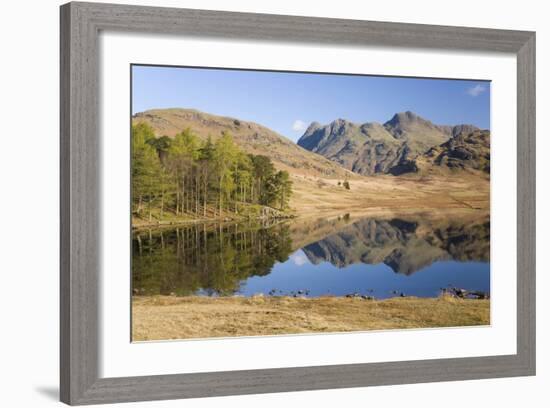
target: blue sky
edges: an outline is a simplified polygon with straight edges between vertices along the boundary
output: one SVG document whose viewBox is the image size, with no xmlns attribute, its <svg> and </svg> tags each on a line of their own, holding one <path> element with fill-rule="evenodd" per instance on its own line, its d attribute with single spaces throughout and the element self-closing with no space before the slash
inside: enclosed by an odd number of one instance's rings
<svg viewBox="0 0 550 408">
<path fill-rule="evenodd" d="M 311 122 L 316 121 L 325 124 L 342 117 L 357 123 L 375 121 L 382 123 L 390 119 L 394 113 L 410 110 L 437 124 L 450 125 L 465 123 L 488 129 L 490 125 L 490 82 L 475 81 L 325 74 L 291 73 L 193 68 L 138 66 L 134 65 L 132 73 L 132 114 L 149 109 L 176 107 L 197 109 L 209 113 L 233 117 L 262 124 L 295 141 L 300 137 Z"/>
</svg>

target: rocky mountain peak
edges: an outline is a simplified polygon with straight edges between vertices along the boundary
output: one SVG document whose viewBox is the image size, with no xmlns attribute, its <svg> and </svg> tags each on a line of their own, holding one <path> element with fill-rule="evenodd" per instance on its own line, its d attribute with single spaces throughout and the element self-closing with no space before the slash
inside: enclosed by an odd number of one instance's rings
<svg viewBox="0 0 550 408">
<path fill-rule="evenodd" d="M 421 119 L 418 115 L 413 112 L 408 110 L 408 111 L 396 113 L 393 118 L 397 120 L 400 122 L 409 122 L 416 121 L 420 119 Z"/>
<path fill-rule="evenodd" d="M 411 111 L 409 111 L 396 113 L 388 122 L 384 123 L 385 128 L 398 130 L 401 129 L 406 129 L 416 125 L 425 126 L 431 128 L 435 127 L 432 122 L 423 118 Z"/>
<path fill-rule="evenodd" d="M 355 126 L 355 124 L 347 120 L 340 118 L 335 120 L 329 125 L 333 133 L 336 133 L 341 134 L 348 130 L 349 129 Z"/>
<path fill-rule="evenodd" d="M 309 134 L 313 132 L 321 127 L 321 124 L 318 122 L 317 121 L 313 121 L 308 127 L 305 132 L 304 135 Z"/>
</svg>

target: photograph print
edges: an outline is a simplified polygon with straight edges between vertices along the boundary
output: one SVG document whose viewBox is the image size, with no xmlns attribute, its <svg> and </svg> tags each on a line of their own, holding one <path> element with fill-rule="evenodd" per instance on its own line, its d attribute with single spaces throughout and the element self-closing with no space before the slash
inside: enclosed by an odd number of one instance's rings
<svg viewBox="0 0 550 408">
<path fill-rule="evenodd" d="M 415 329 L 490 325 L 490 81 L 401 77 L 166 66 L 131 65 L 131 237 L 132 341 L 353 332 L 374 330 Z"/>
</svg>

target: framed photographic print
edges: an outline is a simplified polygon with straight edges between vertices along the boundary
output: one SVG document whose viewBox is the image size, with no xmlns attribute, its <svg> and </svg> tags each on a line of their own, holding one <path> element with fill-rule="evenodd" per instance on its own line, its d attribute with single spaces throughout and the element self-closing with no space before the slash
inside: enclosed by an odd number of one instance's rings
<svg viewBox="0 0 550 408">
<path fill-rule="evenodd" d="M 69 405 L 230 395 L 528 375 L 535 374 L 535 33 L 527 32 L 87 3 L 70 3 L 61 7 L 61 399 Z"/>
</svg>

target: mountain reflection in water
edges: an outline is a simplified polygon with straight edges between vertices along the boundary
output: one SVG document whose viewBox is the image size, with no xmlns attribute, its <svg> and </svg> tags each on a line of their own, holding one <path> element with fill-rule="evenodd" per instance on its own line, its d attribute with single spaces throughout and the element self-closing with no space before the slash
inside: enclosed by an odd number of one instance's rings
<svg viewBox="0 0 550 408">
<path fill-rule="evenodd" d="M 364 218 L 356 220 L 345 216 L 331 219 L 303 221 L 296 220 L 270 225 L 254 223 L 199 224 L 171 229 L 134 232 L 132 250 L 132 281 L 134 293 L 140 295 L 169 294 L 181 296 L 196 294 L 222 296 L 238 294 L 248 296 L 255 294 L 309 296 L 333 295 L 342 296 L 353 292 L 383 298 L 404 294 L 425 297 L 437 296 L 443 288 L 449 285 L 477 291 L 489 292 L 490 225 L 488 216 L 465 221 L 454 220 L 433 222 L 398 219 L 382 219 Z"/>
</svg>

